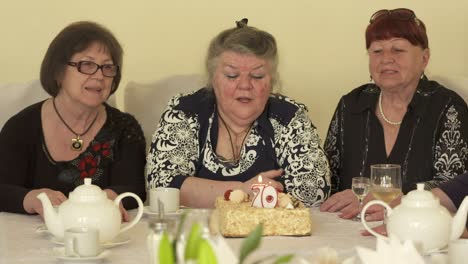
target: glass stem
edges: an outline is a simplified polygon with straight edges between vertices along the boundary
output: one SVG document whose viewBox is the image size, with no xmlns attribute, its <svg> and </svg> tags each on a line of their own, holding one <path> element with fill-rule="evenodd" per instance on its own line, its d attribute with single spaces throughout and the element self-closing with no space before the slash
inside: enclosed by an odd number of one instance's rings
<svg viewBox="0 0 468 264">
<path fill-rule="evenodd" d="M 358 209 L 359 211 L 356 217 L 357 219 L 361 219 L 361 212 L 363 203 L 363 199 L 362 198 L 358 198 L 359 202 Z"/>
</svg>

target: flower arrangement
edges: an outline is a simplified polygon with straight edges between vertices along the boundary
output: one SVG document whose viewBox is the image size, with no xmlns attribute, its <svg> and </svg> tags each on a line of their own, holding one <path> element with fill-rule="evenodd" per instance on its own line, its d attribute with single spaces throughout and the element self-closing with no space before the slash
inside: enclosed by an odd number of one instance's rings
<svg viewBox="0 0 468 264">
<path fill-rule="evenodd" d="M 187 216 L 187 212 L 184 212 L 181 216 L 180 221 L 177 227 L 177 231 L 174 239 L 172 242 L 165 231 L 159 244 L 158 253 L 155 255 L 158 259 L 153 260 L 153 263 L 182 264 L 194 263 L 199 264 L 216 264 L 221 263 L 221 259 L 218 257 L 224 252 L 218 252 L 224 249 L 215 246 L 212 240 L 204 235 L 201 224 L 197 223 L 192 224 L 187 240 L 183 248 L 178 247 L 178 239 L 182 231 L 182 227 Z M 241 247 L 238 258 L 232 261 L 232 263 L 244 264 L 248 256 L 260 246 L 263 230 L 263 225 L 259 224 L 243 241 Z M 288 255 L 280 256 L 272 256 L 260 261 L 254 263 L 260 263 L 268 259 L 275 258 L 274 263 L 277 264 L 288 263 L 294 256 L 291 254 Z M 226 261 L 223 258 L 223 263 Z M 236 258 L 234 255 L 232 258 Z"/>
</svg>

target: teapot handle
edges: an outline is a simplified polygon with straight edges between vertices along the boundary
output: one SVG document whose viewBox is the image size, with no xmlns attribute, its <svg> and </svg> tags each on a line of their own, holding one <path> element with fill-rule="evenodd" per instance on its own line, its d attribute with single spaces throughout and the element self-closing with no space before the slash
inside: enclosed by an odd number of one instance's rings
<svg viewBox="0 0 468 264">
<path fill-rule="evenodd" d="M 365 213 L 369 207 L 375 204 L 378 204 L 383 206 L 387 209 L 387 213 L 388 217 L 391 213 L 392 212 L 392 208 L 389 205 L 382 201 L 378 200 L 373 200 L 375 201 L 371 201 L 365 205 L 361 212 L 361 221 L 366 230 L 370 233 L 376 237 L 381 238 L 385 240 L 389 239 L 388 238 L 376 232 L 369 227 L 365 219 L 366 214 Z"/>
<path fill-rule="evenodd" d="M 133 198 L 137 201 L 138 205 L 138 210 L 137 214 L 133 220 L 122 228 L 120 229 L 119 233 L 122 233 L 128 230 L 138 223 L 138 222 L 141 218 L 143 214 L 143 210 L 144 206 L 141 200 L 136 194 L 129 192 L 125 192 L 116 197 L 116 200 L 115 198 L 114 202 L 118 207 L 120 202 L 123 198 L 124 198 L 129 196 Z"/>
</svg>

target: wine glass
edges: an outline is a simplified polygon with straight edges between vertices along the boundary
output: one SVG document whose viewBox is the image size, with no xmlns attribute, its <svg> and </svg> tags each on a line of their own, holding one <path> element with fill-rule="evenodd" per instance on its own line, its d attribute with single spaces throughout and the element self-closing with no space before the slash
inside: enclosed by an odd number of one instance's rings
<svg viewBox="0 0 468 264">
<path fill-rule="evenodd" d="M 363 202 L 363 200 L 368 193 L 370 188 L 370 179 L 366 177 L 355 177 L 353 178 L 352 179 L 352 190 L 353 192 L 357 197 L 359 201 L 359 213 L 351 220 L 357 221 L 361 221 L 361 215 L 360 213 L 362 208 Z"/>
<path fill-rule="evenodd" d="M 390 205 L 391 202 L 402 194 L 401 166 L 397 164 L 376 164 L 371 166 L 371 175 L 370 179 L 371 183 L 371 192 L 375 198 L 380 200 Z M 386 210 L 384 210 L 384 223 L 386 216 Z"/>
</svg>

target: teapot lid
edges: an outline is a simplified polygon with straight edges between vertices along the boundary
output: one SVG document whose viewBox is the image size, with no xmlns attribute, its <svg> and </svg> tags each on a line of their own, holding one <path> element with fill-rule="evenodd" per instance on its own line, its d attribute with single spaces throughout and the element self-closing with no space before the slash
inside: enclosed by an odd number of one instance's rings
<svg viewBox="0 0 468 264">
<path fill-rule="evenodd" d="M 108 198 L 106 194 L 99 186 L 91 184 L 92 180 L 91 178 L 85 178 L 84 180 L 84 184 L 77 187 L 69 194 L 69 198 L 71 201 L 86 202 L 93 202 Z"/>
<path fill-rule="evenodd" d="M 439 206 L 439 201 L 432 193 L 432 192 L 424 190 L 424 183 L 418 183 L 417 185 L 417 189 L 410 192 L 405 196 L 402 199 L 401 205 L 402 204 L 411 207 L 434 207 Z"/>
</svg>

